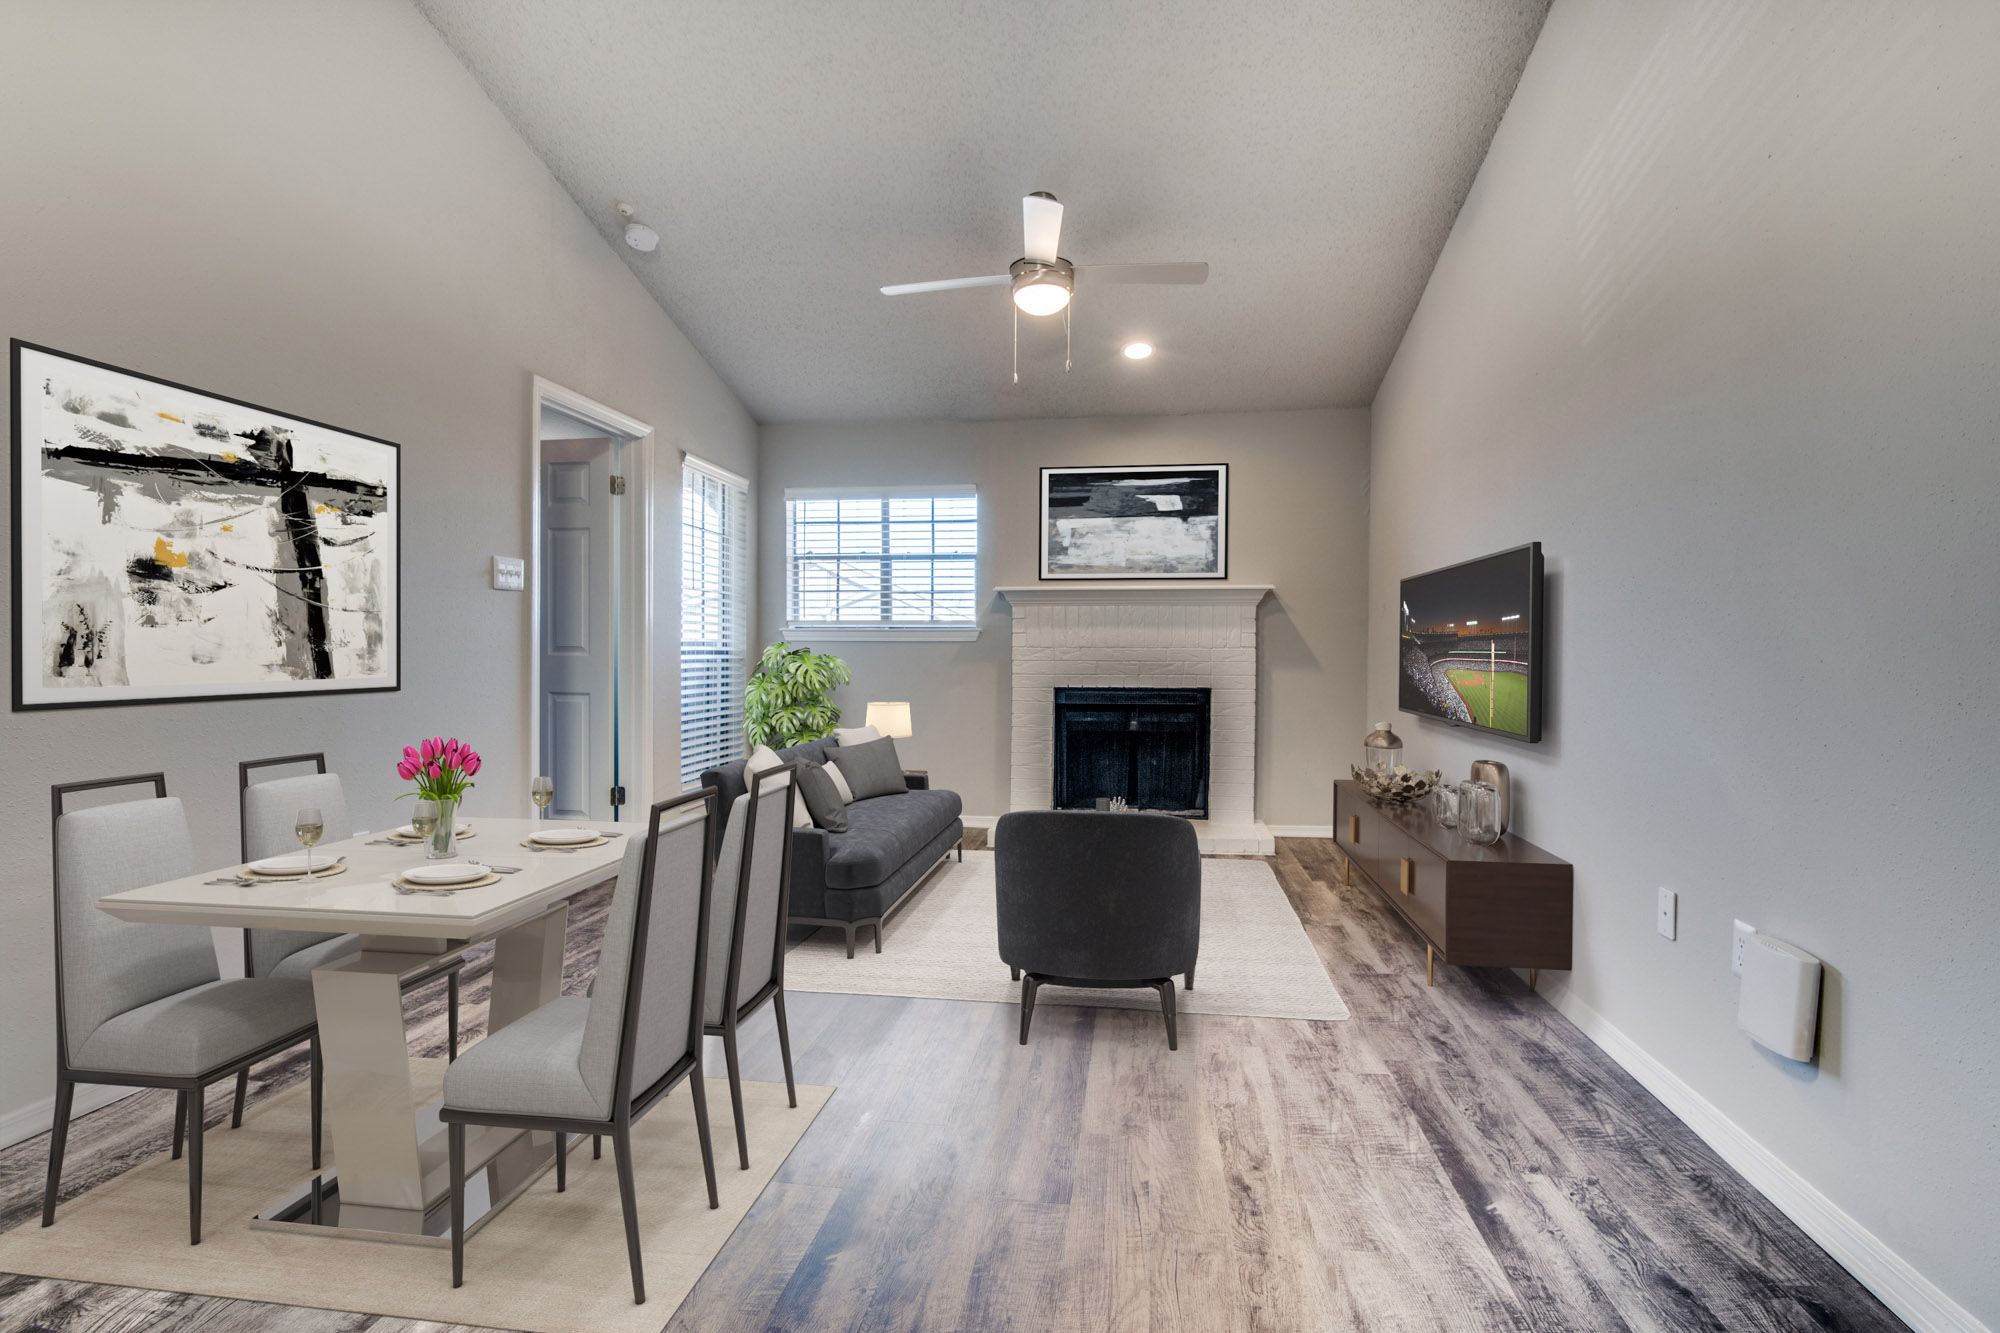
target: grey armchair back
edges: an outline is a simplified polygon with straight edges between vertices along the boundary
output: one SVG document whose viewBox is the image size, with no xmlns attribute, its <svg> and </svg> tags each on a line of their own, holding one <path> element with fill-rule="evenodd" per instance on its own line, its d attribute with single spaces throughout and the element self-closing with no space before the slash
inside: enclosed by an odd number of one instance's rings
<svg viewBox="0 0 2000 1333">
<path fill-rule="evenodd" d="M 1165 814 L 1033 810 L 1003 815 L 994 829 L 999 955 L 1024 982 L 1021 1039 L 1025 1045 L 1037 986 L 1048 984 L 1094 987 L 1152 987 L 1160 992 L 1171 1049 L 1178 1046 L 1171 976 L 1183 973 L 1191 990 L 1198 953 L 1201 903 L 1201 870 L 1198 838 L 1188 820 Z"/>
<path fill-rule="evenodd" d="M 303 807 L 318 807 L 324 820 L 322 841 L 332 843 L 352 837 L 352 825 L 340 777 L 322 773 L 245 784 L 240 791 L 241 825 L 241 852 L 246 862 L 302 850 L 295 834 L 296 814 Z M 247 932 L 246 974 L 268 977 L 285 958 L 301 950 L 338 937 L 337 933 L 256 929 Z"/>
</svg>

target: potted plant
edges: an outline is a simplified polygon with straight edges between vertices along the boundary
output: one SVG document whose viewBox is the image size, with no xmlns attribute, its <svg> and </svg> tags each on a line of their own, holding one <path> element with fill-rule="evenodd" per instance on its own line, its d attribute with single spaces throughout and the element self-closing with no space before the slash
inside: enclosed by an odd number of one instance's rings
<svg viewBox="0 0 2000 1333">
<path fill-rule="evenodd" d="M 744 733 L 750 745 L 784 748 L 829 735 L 841 718 L 840 710 L 829 697 L 832 689 L 852 682 L 849 666 L 837 656 L 817 653 L 781 640 L 767 646 L 750 678 L 745 692 Z"/>
</svg>

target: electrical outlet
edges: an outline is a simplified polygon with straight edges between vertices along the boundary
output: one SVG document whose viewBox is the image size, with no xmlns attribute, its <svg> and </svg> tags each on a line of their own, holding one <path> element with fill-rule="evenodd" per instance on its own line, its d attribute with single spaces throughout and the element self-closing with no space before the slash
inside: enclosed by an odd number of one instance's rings
<svg viewBox="0 0 2000 1333">
<path fill-rule="evenodd" d="M 1659 934 L 1669 940 L 1677 939 L 1677 893 L 1662 885 L 1658 891 L 1656 924 Z"/>
<path fill-rule="evenodd" d="M 1733 922 L 1732 959 L 1732 974 L 1739 978 L 1743 975 L 1744 959 L 1747 942 L 1756 932 L 1754 927 L 1738 919 Z"/>
</svg>

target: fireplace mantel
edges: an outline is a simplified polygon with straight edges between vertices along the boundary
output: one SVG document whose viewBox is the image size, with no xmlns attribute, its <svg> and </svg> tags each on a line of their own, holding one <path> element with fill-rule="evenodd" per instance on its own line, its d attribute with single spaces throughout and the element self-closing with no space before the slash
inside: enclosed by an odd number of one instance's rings
<svg viewBox="0 0 2000 1333">
<path fill-rule="evenodd" d="M 1178 603 L 1256 605 L 1276 590 L 1272 585 L 1187 582 L 1114 583 L 1058 582 L 992 589 L 1016 605 L 1043 602 L 1078 604 Z"/>
</svg>

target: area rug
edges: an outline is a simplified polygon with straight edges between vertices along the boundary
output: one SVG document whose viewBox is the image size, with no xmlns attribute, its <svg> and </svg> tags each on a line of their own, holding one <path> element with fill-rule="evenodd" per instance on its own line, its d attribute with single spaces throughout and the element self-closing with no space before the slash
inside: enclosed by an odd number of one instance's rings
<svg viewBox="0 0 2000 1333">
<path fill-rule="evenodd" d="M 1021 990 L 998 955 L 994 858 L 992 852 L 967 852 L 963 862 L 949 862 L 887 925 L 881 954 L 874 953 L 866 932 L 860 932 L 855 959 L 846 959 L 843 934 L 824 928 L 789 952 L 785 965 L 787 990 L 1013 1002 Z M 1343 1020 L 1350 1016 L 1270 866 L 1260 859 L 1203 859 L 1202 921 L 1195 989 L 1176 996 L 1180 1012 L 1283 1018 Z M 1159 999 L 1151 990 L 1095 990 L 1051 988 L 1038 991 L 1036 1003 L 1158 1009 Z"/>
<path fill-rule="evenodd" d="M 669 1319 L 832 1094 L 833 1088 L 799 1086 L 799 1108 L 789 1109 L 783 1084 L 744 1083 L 751 1170 L 738 1169 L 727 1082 L 711 1078 L 707 1085 L 721 1208 L 708 1209 L 690 1093 L 685 1083 L 634 1126 L 634 1162 L 648 1303 L 633 1304 L 612 1148 L 593 1161 L 588 1150 L 570 1153 L 567 1190 L 557 1195 L 552 1170 L 467 1241 L 465 1286 L 451 1288 L 449 1249 L 250 1229 L 247 1219 L 305 1176 L 309 1103 L 303 1086 L 273 1099 L 237 1129 L 211 1128 L 205 1136 L 203 1242 L 188 1246 L 185 1164 L 161 1156 L 60 1205 L 53 1228 L 29 1221 L 0 1237 L 0 1271 L 539 1333 L 657 1333 Z M 413 1060 L 419 1094 L 434 1096 L 442 1081 L 443 1060 Z"/>
</svg>

